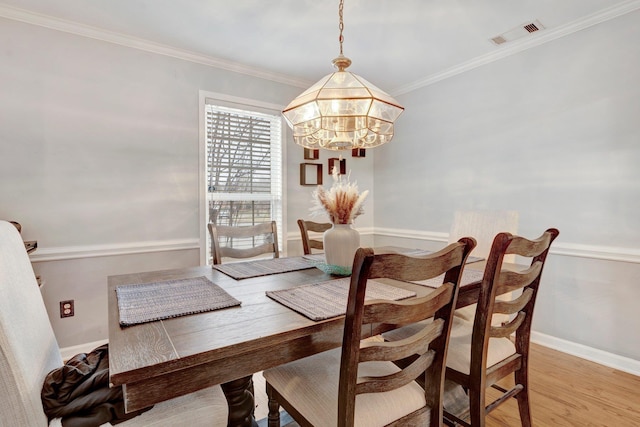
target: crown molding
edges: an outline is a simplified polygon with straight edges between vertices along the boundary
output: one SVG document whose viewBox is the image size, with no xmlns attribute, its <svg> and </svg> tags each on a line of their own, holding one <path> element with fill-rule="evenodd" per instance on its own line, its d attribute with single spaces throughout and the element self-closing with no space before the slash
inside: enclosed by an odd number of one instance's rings
<svg viewBox="0 0 640 427">
<path fill-rule="evenodd" d="M 125 35 L 74 22 L 39 14 L 29 11 L 0 4 L 0 17 L 18 21 L 76 35 L 162 55 L 250 76 L 302 88 L 306 88 L 314 82 L 308 80 L 269 71 L 222 59 L 168 46 L 143 39 Z"/>
<path fill-rule="evenodd" d="M 577 20 L 557 28 L 543 30 L 530 36 L 497 47 L 496 51 L 475 58 L 411 83 L 399 87 L 389 92 L 394 96 L 402 95 L 407 93 L 463 73 L 487 64 L 563 37 L 598 24 L 640 9 L 640 0 L 628 0 Z"/>
<path fill-rule="evenodd" d="M 308 88 L 313 82 L 309 80 L 272 72 L 231 61 L 200 54 L 105 30 L 0 4 L 0 17 L 23 22 L 77 35 L 154 53 L 259 78 L 302 88 Z M 396 88 L 390 92 L 394 96 L 402 95 L 490 63 L 574 33 L 584 29 L 640 9 L 640 0 L 628 0 L 557 28 L 545 30 L 526 38 L 515 41 L 504 46 L 500 46 L 499 50 L 475 58 L 411 83 Z"/>
</svg>

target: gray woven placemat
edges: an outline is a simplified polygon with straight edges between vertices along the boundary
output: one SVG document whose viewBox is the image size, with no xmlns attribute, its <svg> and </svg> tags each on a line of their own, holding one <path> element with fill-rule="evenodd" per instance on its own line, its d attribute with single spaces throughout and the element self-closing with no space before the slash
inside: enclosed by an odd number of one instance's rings
<svg viewBox="0 0 640 427">
<path fill-rule="evenodd" d="M 463 272 L 460 284 L 460 286 L 464 286 L 474 282 L 482 280 L 483 276 L 483 271 L 476 270 L 470 269 L 465 269 Z M 443 283 L 445 275 L 443 274 L 434 278 L 422 281 L 418 281 L 414 282 L 414 283 L 435 288 L 441 286 Z"/>
<path fill-rule="evenodd" d="M 116 287 L 116 291 L 121 326 L 127 326 L 159 320 L 220 309 L 240 305 L 240 301 L 234 298 L 221 288 L 203 276 L 199 277 L 150 283 L 123 285 Z"/>
<path fill-rule="evenodd" d="M 304 285 L 289 289 L 266 292 L 267 296 L 315 321 L 324 320 L 345 314 L 350 283 L 350 277 L 313 284 Z M 398 300 L 416 296 L 415 292 L 391 286 L 372 280 L 368 280 L 366 289 L 365 300 L 379 299 Z"/>
<path fill-rule="evenodd" d="M 284 258 L 280 258 L 261 260 L 239 262 L 213 265 L 213 268 L 218 270 L 237 280 L 268 275 L 288 272 L 306 269 L 314 268 L 314 265 L 301 257 L 288 257 Z"/>
</svg>

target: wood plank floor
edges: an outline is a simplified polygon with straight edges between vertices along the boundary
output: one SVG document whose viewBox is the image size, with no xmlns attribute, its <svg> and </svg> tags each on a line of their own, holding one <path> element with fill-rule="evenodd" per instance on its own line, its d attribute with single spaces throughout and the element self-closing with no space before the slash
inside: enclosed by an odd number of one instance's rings
<svg viewBox="0 0 640 427">
<path fill-rule="evenodd" d="M 533 422 L 536 426 L 560 426 L 636 427 L 640 426 L 640 377 L 636 376 L 538 345 L 532 344 L 532 352 L 530 358 L 530 394 Z M 496 427 L 519 426 L 519 420 L 517 404 L 513 398 L 491 413 L 487 426 Z"/>
<path fill-rule="evenodd" d="M 530 363 L 530 396 L 534 426 L 541 427 L 640 427 L 640 377 L 626 373 L 538 345 L 533 344 Z M 487 427 L 511 427 L 520 425 L 517 404 L 514 398 L 491 413 L 487 421 Z M 264 392 L 264 380 L 261 373 L 254 375 L 256 398 L 256 420 L 267 416 L 266 396 Z M 294 427 L 295 423 L 286 427 Z"/>
</svg>

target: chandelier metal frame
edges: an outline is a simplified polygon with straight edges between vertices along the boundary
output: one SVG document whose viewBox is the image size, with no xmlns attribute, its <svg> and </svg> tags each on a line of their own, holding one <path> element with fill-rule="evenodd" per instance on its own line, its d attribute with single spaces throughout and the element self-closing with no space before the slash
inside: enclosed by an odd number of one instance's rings
<svg viewBox="0 0 640 427">
<path fill-rule="evenodd" d="M 343 55 L 343 35 L 344 25 L 343 18 L 344 0 L 340 0 L 339 9 L 339 38 L 340 54 L 332 62 L 337 71 L 324 77 L 292 101 L 282 112 L 293 133 L 294 140 L 297 144 L 311 149 L 346 150 L 358 148 L 372 148 L 391 141 L 394 134 L 394 122 L 405 109 L 395 99 L 363 78 L 346 70 L 351 64 L 351 60 Z"/>
</svg>

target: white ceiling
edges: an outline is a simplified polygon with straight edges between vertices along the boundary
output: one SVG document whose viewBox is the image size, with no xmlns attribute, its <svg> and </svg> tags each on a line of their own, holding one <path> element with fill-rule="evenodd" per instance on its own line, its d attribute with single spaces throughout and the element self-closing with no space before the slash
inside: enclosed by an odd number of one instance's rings
<svg viewBox="0 0 640 427">
<path fill-rule="evenodd" d="M 0 0 L 0 16 L 27 21 L 57 27 L 110 40 L 125 35 L 212 59 L 231 66 L 241 64 L 244 69 L 270 73 L 285 79 L 291 77 L 301 88 L 332 72 L 331 60 L 338 55 L 338 0 L 56 0 Z M 344 0 L 344 54 L 354 62 L 349 69 L 390 93 L 398 93 L 461 67 L 466 67 L 561 36 L 640 7 L 640 0 Z M 490 38 L 534 20 L 539 20 L 546 29 L 513 42 L 497 46 L 490 42 Z"/>
</svg>

